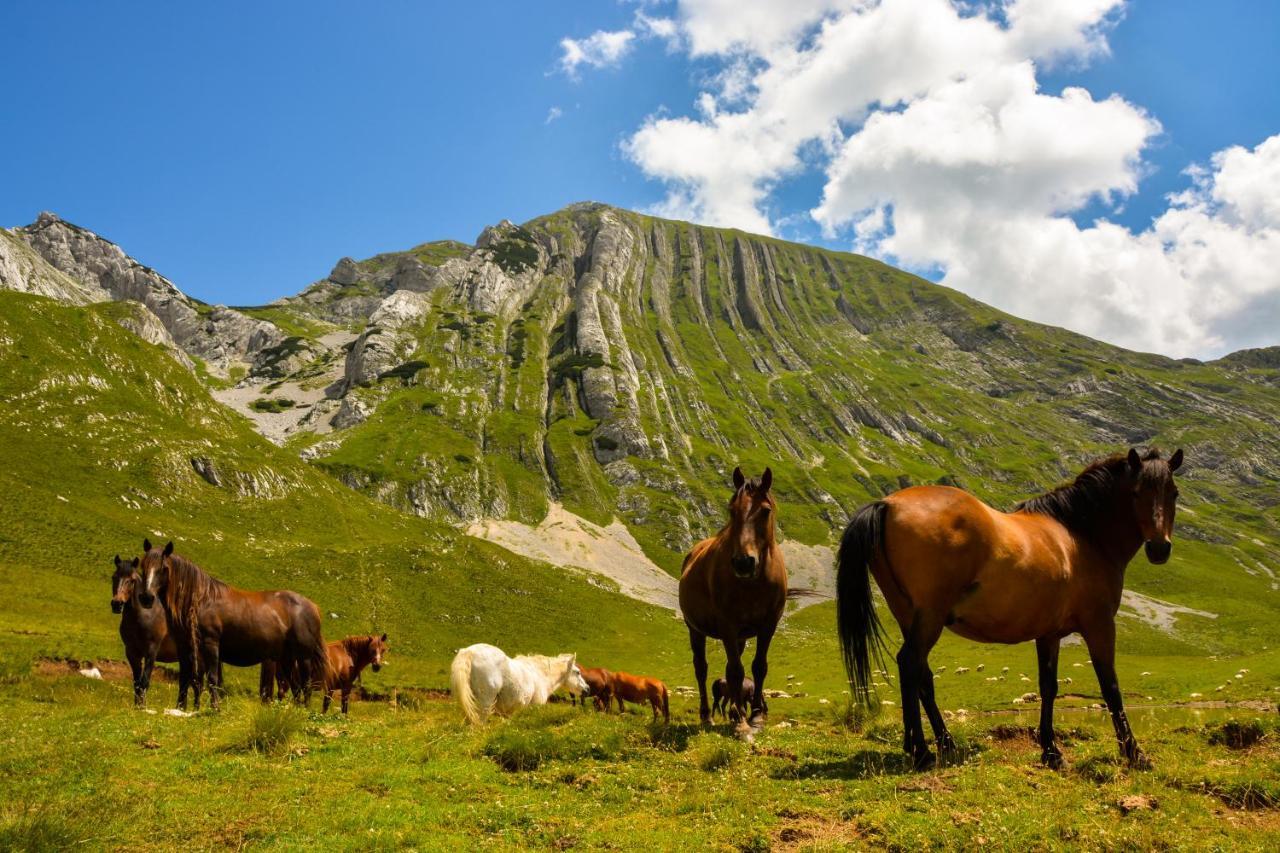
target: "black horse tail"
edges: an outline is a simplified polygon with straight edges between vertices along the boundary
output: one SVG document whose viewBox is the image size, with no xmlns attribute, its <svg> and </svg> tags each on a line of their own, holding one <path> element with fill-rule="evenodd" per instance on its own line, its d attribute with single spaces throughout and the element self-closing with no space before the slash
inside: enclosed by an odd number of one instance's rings
<svg viewBox="0 0 1280 853">
<path fill-rule="evenodd" d="M 876 553 L 884 548 L 884 523 L 888 505 L 881 500 L 862 507 L 853 517 L 843 533 L 837 559 L 836 596 L 837 626 L 845 668 L 851 685 L 853 699 L 864 706 L 869 702 L 871 691 L 871 659 L 883 660 L 884 634 L 876 611 L 872 593 L 871 562 Z"/>
</svg>

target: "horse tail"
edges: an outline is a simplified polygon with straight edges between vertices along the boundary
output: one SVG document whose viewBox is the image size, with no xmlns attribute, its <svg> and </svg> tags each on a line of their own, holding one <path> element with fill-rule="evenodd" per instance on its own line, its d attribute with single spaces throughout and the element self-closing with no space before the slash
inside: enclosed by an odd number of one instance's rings
<svg viewBox="0 0 1280 853">
<path fill-rule="evenodd" d="M 888 506 L 884 501 L 877 501 L 863 507 L 853 517 L 844 531 L 837 557 L 836 597 L 837 625 L 844 663 L 855 701 L 867 705 L 871 690 L 871 657 L 880 659 L 884 648 L 884 634 L 874 604 L 871 582 L 871 562 L 877 552 L 883 552 L 885 518 Z"/>
<path fill-rule="evenodd" d="M 808 588 L 791 588 L 789 587 L 786 594 L 787 600 L 794 600 L 804 598 L 827 598 L 829 597 L 816 590 Z"/>
<path fill-rule="evenodd" d="M 450 682 L 453 695 L 457 698 L 468 721 L 474 724 L 480 724 L 482 719 L 471 684 L 472 662 L 472 655 L 470 651 L 464 649 L 455 656 L 451 666 Z"/>
</svg>

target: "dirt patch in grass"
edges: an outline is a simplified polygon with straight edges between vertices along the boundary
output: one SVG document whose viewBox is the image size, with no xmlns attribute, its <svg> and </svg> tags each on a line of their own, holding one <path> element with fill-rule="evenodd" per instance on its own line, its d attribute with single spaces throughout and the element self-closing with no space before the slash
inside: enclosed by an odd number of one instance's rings
<svg viewBox="0 0 1280 853">
<path fill-rule="evenodd" d="M 49 677 L 62 677 L 73 676 L 82 677 L 79 670 L 97 668 L 103 680 L 132 682 L 132 670 L 127 662 L 104 659 L 96 660 L 80 660 L 69 658 L 56 658 L 40 657 L 33 662 L 33 672 L 38 675 Z M 152 681 L 177 682 L 177 674 L 158 665 L 153 671 Z"/>
</svg>

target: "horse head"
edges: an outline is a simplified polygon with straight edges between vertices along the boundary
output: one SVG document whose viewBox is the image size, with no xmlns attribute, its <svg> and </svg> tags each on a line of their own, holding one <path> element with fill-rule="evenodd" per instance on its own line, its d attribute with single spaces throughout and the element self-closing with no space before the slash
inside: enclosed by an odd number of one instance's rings
<svg viewBox="0 0 1280 853">
<path fill-rule="evenodd" d="M 383 657 L 386 651 L 388 643 L 388 635 L 384 632 L 380 637 L 376 636 L 370 638 L 369 648 L 370 662 L 371 669 L 375 672 L 379 672 L 383 664 Z"/>
<path fill-rule="evenodd" d="M 758 578 L 769 551 L 774 546 L 774 518 L 776 507 L 770 491 L 772 480 L 771 468 L 767 468 L 759 479 L 748 480 L 738 466 L 733 473 L 734 493 L 729 505 L 730 518 L 731 564 L 735 576 L 744 580 Z"/>
<path fill-rule="evenodd" d="M 590 695 L 590 687 L 585 680 L 580 668 L 576 662 L 576 654 L 563 655 L 562 658 L 567 658 L 569 665 L 565 680 L 565 685 L 570 692 L 582 695 Z"/>
<path fill-rule="evenodd" d="M 163 549 L 154 548 L 148 539 L 144 539 L 143 548 L 144 554 L 141 560 L 139 576 L 141 587 L 138 597 L 141 605 L 145 608 L 153 607 L 157 596 L 163 594 L 168 581 L 169 558 L 172 556 L 174 548 L 172 541 L 168 542 Z"/>
<path fill-rule="evenodd" d="M 1172 537 L 1178 492 L 1173 475 L 1183 463 L 1183 452 L 1180 448 L 1167 460 L 1162 460 L 1158 451 L 1149 451 L 1144 457 L 1134 449 L 1129 449 L 1127 469 L 1132 483 L 1132 500 L 1136 523 L 1141 532 L 1147 558 L 1152 564 L 1159 565 L 1167 562 L 1171 553 Z"/>
<path fill-rule="evenodd" d="M 132 561 L 125 561 L 117 554 L 114 558 L 115 571 L 112 576 L 112 590 L 111 609 L 113 613 L 120 614 L 133 595 L 138 578 L 137 569 L 139 565 L 139 559 L 135 557 Z"/>
</svg>

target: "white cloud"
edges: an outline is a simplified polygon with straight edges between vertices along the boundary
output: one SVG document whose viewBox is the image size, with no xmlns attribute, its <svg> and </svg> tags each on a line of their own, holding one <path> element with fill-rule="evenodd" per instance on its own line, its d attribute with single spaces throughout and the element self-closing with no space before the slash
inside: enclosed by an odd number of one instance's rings
<svg viewBox="0 0 1280 853">
<path fill-rule="evenodd" d="M 1070 218 L 1095 200 L 1115 206 L 1136 192 L 1145 170 L 1142 154 L 1161 128 L 1156 119 L 1119 96 L 1097 97 L 1078 87 L 1051 94 L 1038 89 L 1037 67 L 1086 62 L 1107 52 L 1106 32 L 1124 10 L 1123 0 L 992 0 L 963 4 L 940 0 L 799 0 L 784 4 L 760 0 L 680 0 L 675 18 L 688 54 L 720 63 L 693 116 L 652 115 L 624 144 L 624 151 L 647 175 L 665 182 L 669 190 L 657 213 L 770 233 L 768 199 L 774 187 L 819 162 L 826 183 L 813 215 L 829 235 L 850 234 L 855 248 L 915 267 L 943 269 L 945 283 L 1016 314 L 1070 327 L 1123 345 L 1181 355 L 1211 355 L 1239 345 L 1275 343 L 1280 313 L 1280 136 L 1251 151 L 1236 147 L 1216 155 L 1148 228 L 1138 233 L 1103 219 L 1081 228 Z"/>
<path fill-rule="evenodd" d="M 580 66 L 585 65 L 596 68 L 602 68 L 617 65 L 630 50 L 635 36 L 634 32 L 625 29 L 618 31 L 598 31 L 583 39 L 563 38 L 560 43 L 562 53 L 559 63 L 561 70 L 571 77 L 576 76 Z"/>
<path fill-rule="evenodd" d="M 543 124 L 549 124 L 557 120 L 563 116 L 563 110 L 558 106 L 553 106 L 549 109 Z"/>
</svg>

